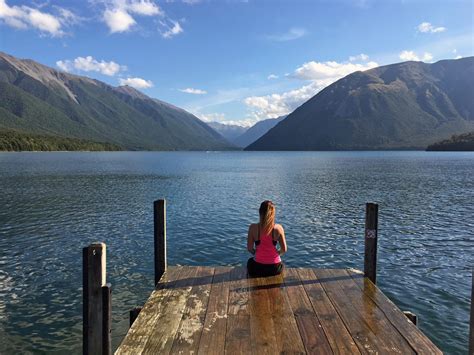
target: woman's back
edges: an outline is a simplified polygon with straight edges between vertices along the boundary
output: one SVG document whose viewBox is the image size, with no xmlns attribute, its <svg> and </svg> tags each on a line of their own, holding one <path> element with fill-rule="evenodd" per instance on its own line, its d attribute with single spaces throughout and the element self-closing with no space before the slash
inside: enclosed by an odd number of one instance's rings
<svg viewBox="0 0 474 355">
<path fill-rule="evenodd" d="M 276 249 L 277 241 L 274 239 L 275 231 L 274 227 L 269 234 L 265 234 L 258 226 L 258 235 L 256 243 L 255 261 L 262 264 L 273 264 L 280 263 L 281 259 L 279 254 Z"/>
</svg>

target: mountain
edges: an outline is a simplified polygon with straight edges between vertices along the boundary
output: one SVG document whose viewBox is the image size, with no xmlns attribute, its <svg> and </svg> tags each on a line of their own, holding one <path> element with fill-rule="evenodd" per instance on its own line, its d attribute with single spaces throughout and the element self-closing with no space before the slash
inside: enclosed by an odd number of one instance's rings
<svg viewBox="0 0 474 355">
<path fill-rule="evenodd" d="M 233 143 L 235 142 L 233 141 L 248 129 L 245 127 L 239 126 L 237 125 L 225 124 L 217 122 L 207 122 L 207 124 L 225 138 L 230 142 Z"/>
<path fill-rule="evenodd" d="M 263 120 L 256 123 L 256 124 L 249 128 L 242 134 L 233 140 L 233 143 L 242 148 L 247 146 L 254 142 L 266 133 L 272 128 L 286 117 L 286 115 L 275 118 L 272 118 Z"/>
<path fill-rule="evenodd" d="M 31 134 L 49 135 L 82 139 L 115 144 L 125 149 L 134 150 L 217 150 L 230 148 L 229 143 L 211 128 L 192 114 L 167 103 L 151 98 L 128 86 L 114 87 L 93 79 L 61 72 L 30 60 L 22 60 L 0 52 L 0 128 L 12 129 Z"/>
<path fill-rule="evenodd" d="M 455 60 L 444 60 L 431 64 L 411 61 L 379 67 L 363 72 L 355 72 L 330 85 L 299 107 L 284 120 L 255 142 L 248 146 L 245 150 L 333 150 L 356 149 L 423 149 L 428 145 L 447 136 L 474 130 L 474 56 Z"/>
<path fill-rule="evenodd" d="M 467 133 L 459 135 L 454 135 L 449 139 L 444 140 L 433 144 L 427 147 L 427 151 L 474 151 L 474 132 L 469 132 L 471 133 Z"/>
</svg>

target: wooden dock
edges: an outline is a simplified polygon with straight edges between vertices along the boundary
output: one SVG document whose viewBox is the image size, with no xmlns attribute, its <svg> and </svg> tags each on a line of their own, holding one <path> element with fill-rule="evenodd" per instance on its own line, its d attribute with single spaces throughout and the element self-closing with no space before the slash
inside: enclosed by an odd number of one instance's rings
<svg viewBox="0 0 474 355">
<path fill-rule="evenodd" d="M 244 267 L 206 267 L 177 266 L 169 267 L 141 311 L 115 354 L 325 354 L 441 354 L 440 350 L 370 281 L 360 271 L 349 269 L 305 269 L 287 268 L 282 275 L 263 278 L 248 278 Z"/>
<path fill-rule="evenodd" d="M 366 209 L 364 271 L 347 269 L 286 268 L 281 276 L 249 278 L 245 267 L 168 266 L 166 255 L 166 200 L 159 200 L 154 202 L 154 243 L 155 287 L 145 305 L 130 311 L 130 329 L 115 354 L 327 354 L 439 354 L 443 353 L 416 327 L 417 316 L 410 312 L 403 312 L 383 294 L 376 284 L 376 270 L 378 230 L 378 205 L 367 203 Z M 102 243 L 94 243 L 83 249 L 83 354 L 112 354 L 111 330 L 112 286 L 106 282 L 106 246 Z M 474 275 L 473 271 L 469 344 L 469 354 L 474 355 Z"/>
</svg>

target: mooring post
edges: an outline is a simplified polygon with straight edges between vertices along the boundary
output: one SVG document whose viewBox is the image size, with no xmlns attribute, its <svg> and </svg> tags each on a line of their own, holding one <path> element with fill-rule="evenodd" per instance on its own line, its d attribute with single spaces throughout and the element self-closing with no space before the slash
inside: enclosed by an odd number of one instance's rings
<svg viewBox="0 0 474 355">
<path fill-rule="evenodd" d="M 155 281 L 155 286 L 159 282 L 162 275 L 163 275 L 167 268 L 166 241 L 166 200 L 161 199 L 154 202 L 154 247 Z"/>
<path fill-rule="evenodd" d="M 106 283 L 102 288 L 102 307 L 103 311 L 102 342 L 102 354 L 107 355 L 112 355 L 112 336 L 111 332 L 112 318 L 112 289 L 110 283 Z"/>
<path fill-rule="evenodd" d="M 129 321 L 129 327 L 133 327 L 132 326 L 139 314 L 142 309 L 142 307 L 136 307 L 131 310 L 129 316 L 130 316 Z"/>
<path fill-rule="evenodd" d="M 472 270 L 472 275 L 471 296 L 471 303 L 470 324 L 470 328 L 469 347 L 469 353 L 470 355 L 474 355 L 474 267 Z"/>
<path fill-rule="evenodd" d="M 364 268 L 364 276 L 369 278 L 375 285 L 376 282 L 376 272 L 377 250 L 377 243 L 378 235 L 377 231 L 378 225 L 378 205 L 373 203 L 366 203 L 365 228 L 365 245 Z"/>
<path fill-rule="evenodd" d="M 102 288 L 106 282 L 106 245 L 103 243 L 94 243 L 83 249 L 83 354 L 101 354 L 103 350 L 103 330 L 104 316 L 103 293 Z"/>
</svg>

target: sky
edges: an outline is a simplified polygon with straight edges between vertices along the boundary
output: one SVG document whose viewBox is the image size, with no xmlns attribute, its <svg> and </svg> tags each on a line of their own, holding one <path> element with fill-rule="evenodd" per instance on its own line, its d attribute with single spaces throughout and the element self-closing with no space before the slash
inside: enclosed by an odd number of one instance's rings
<svg viewBox="0 0 474 355">
<path fill-rule="evenodd" d="M 186 109 L 203 120 L 248 126 L 260 120 L 288 114 L 329 84 L 352 72 L 409 60 L 432 62 L 444 59 L 454 59 L 474 55 L 474 2 L 457 0 L 399 0 L 283 0 L 223 0 L 217 1 L 195 0 L 42 0 L 26 1 L 0 0 L 0 51 L 22 58 L 28 58 L 57 69 L 94 78 L 115 86 L 130 85 L 153 97 Z"/>
</svg>

